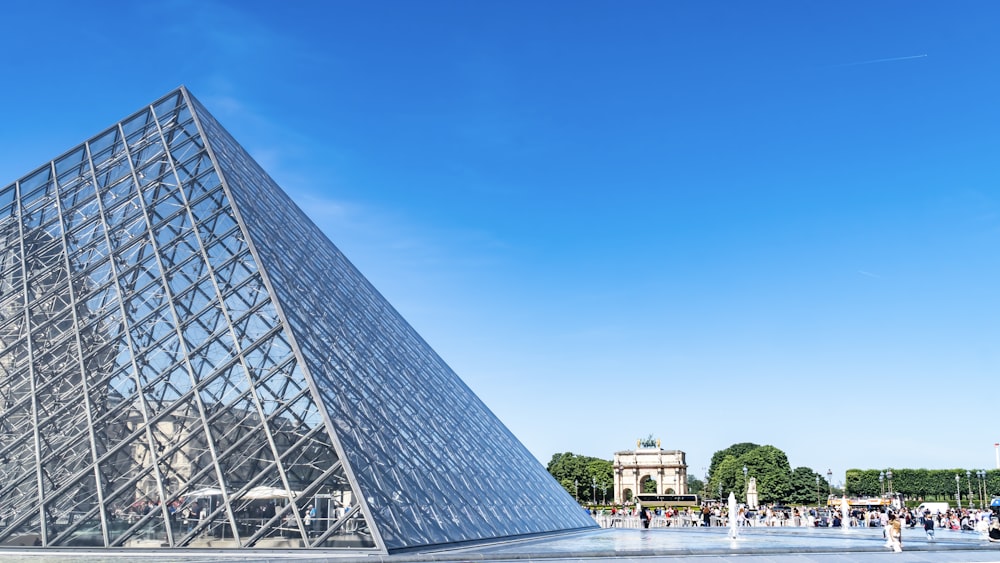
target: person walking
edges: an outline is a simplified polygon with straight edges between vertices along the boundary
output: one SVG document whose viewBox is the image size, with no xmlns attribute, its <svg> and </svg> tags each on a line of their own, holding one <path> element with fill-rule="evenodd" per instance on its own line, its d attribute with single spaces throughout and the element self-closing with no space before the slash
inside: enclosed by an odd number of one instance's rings
<svg viewBox="0 0 1000 563">
<path fill-rule="evenodd" d="M 650 524 L 650 513 L 648 507 L 640 507 L 640 518 L 643 529 L 648 529 Z"/>
<path fill-rule="evenodd" d="M 888 534 L 889 544 L 891 548 L 894 552 L 902 552 L 901 535 L 901 531 L 902 527 L 900 519 L 893 513 L 889 513 L 888 520 L 889 525 L 887 530 Z"/>
<path fill-rule="evenodd" d="M 931 516 L 930 511 L 925 511 L 923 519 L 924 528 L 928 541 L 934 541 L 934 518 Z"/>
</svg>

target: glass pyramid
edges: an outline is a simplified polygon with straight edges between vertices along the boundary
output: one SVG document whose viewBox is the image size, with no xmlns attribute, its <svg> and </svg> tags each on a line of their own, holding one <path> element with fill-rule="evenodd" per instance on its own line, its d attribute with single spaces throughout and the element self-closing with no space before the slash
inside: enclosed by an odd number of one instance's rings
<svg viewBox="0 0 1000 563">
<path fill-rule="evenodd" d="M 0 546 L 101 546 L 111 548 L 319 548 L 376 554 L 596 526 L 519 442 L 188 91 L 180 88 L 0 191 Z"/>
</svg>

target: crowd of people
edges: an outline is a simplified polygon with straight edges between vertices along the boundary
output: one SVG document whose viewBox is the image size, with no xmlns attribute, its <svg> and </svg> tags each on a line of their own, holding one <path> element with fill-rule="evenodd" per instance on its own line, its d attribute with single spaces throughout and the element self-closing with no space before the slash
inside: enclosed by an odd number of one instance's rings
<svg viewBox="0 0 1000 563">
<path fill-rule="evenodd" d="M 979 533 L 991 541 L 1000 542 L 1000 517 L 994 512 L 984 509 L 954 509 L 933 513 L 928 510 L 921 514 L 912 508 L 879 507 L 850 509 L 846 516 L 840 507 L 821 509 L 802 507 L 765 506 L 758 510 L 739 507 L 735 515 L 731 515 L 727 506 L 718 503 L 701 507 L 659 508 L 628 506 L 587 510 L 602 527 L 633 527 L 649 528 L 707 526 L 730 526 L 730 517 L 735 517 L 736 526 L 871 527 L 883 528 L 887 548 L 901 552 L 903 529 L 921 528 L 930 542 L 935 540 L 935 530 Z"/>
</svg>

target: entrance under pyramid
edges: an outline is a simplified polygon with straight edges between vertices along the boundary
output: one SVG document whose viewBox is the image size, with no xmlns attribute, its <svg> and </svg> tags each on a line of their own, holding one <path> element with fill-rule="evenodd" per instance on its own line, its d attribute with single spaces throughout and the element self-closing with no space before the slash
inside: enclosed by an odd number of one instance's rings
<svg viewBox="0 0 1000 563">
<path fill-rule="evenodd" d="M 323 549 L 378 554 L 592 527 L 593 521 L 504 426 L 188 91 L 182 87 L 0 190 L 0 547 L 26 547 Z"/>
</svg>

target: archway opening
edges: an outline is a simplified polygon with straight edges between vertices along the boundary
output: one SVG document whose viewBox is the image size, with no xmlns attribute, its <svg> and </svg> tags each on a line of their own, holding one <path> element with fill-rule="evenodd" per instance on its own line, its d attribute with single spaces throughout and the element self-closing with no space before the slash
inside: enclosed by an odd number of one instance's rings
<svg viewBox="0 0 1000 563">
<path fill-rule="evenodd" d="M 644 493 L 650 493 L 654 494 L 657 493 L 657 489 L 658 483 L 653 479 L 649 476 L 644 476 L 640 481 L 640 490 Z"/>
</svg>

